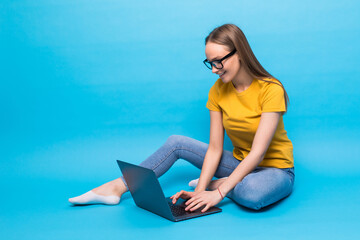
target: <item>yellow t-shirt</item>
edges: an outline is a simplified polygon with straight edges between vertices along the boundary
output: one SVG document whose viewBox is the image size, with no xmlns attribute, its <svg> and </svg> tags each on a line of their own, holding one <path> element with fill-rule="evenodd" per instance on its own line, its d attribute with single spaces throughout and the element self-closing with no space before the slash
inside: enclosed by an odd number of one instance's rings
<svg viewBox="0 0 360 240">
<path fill-rule="evenodd" d="M 227 134 L 231 140 L 234 147 L 233 156 L 241 161 L 249 154 L 255 134 L 259 124 L 262 112 L 283 112 L 286 110 L 285 106 L 284 91 L 282 87 L 277 84 L 254 79 L 248 89 L 240 93 L 236 90 L 231 81 L 225 84 L 219 78 L 209 91 L 209 97 L 206 106 L 209 110 L 222 112 L 223 120 L 223 125 Z M 281 115 L 276 131 L 262 162 L 258 165 L 264 167 L 288 168 L 293 167 L 293 146 L 287 135 L 287 133 L 284 128 L 283 118 Z M 269 81 L 278 82 L 276 79 L 264 79 Z"/>
</svg>

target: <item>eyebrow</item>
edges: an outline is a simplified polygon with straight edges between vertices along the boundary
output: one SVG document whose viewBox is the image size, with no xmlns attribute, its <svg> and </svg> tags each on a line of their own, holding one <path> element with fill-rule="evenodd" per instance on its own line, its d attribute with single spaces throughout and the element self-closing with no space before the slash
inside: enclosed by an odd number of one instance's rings
<svg viewBox="0 0 360 240">
<path fill-rule="evenodd" d="M 212 61 L 219 60 L 221 57 L 218 56 L 212 59 L 213 60 L 207 59 L 208 61 Z"/>
</svg>

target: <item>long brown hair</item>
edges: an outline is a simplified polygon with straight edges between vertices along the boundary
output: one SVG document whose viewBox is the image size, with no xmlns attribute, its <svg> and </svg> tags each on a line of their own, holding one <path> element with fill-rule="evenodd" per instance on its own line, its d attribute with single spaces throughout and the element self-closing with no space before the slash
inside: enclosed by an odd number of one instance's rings
<svg viewBox="0 0 360 240">
<path fill-rule="evenodd" d="M 283 88 L 285 101 L 286 111 L 289 102 L 289 98 L 287 93 L 281 82 L 264 69 L 255 56 L 244 34 L 240 28 L 233 24 L 225 24 L 216 28 L 206 37 L 205 41 L 205 45 L 210 42 L 222 45 L 227 47 L 230 51 L 236 49 L 236 53 L 241 61 L 247 72 L 253 77 L 263 81 L 272 83 L 277 84 Z M 265 80 L 265 78 L 269 78 L 277 80 L 279 83 L 273 81 Z"/>
</svg>

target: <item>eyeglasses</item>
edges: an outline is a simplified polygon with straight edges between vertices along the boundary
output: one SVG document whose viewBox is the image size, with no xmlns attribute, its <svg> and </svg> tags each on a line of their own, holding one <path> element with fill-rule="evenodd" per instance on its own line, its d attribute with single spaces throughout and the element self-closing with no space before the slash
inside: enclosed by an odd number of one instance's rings
<svg viewBox="0 0 360 240">
<path fill-rule="evenodd" d="M 212 70 L 212 66 L 216 68 L 217 69 L 222 69 L 223 67 L 222 61 L 225 60 L 225 59 L 230 57 L 235 54 L 236 50 L 235 48 L 234 50 L 219 60 L 209 61 L 206 59 L 202 62 L 206 65 L 207 69 L 208 67 L 211 71 Z"/>
</svg>

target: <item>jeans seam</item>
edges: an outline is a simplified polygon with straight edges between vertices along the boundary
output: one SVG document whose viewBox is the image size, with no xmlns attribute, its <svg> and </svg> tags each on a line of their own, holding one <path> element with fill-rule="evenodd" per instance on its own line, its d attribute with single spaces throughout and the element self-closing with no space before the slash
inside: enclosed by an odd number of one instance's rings
<svg viewBox="0 0 360 240">
<path fill-rule="evenodd" d="M 201 157 L 202 157 L 202 155 L 198 153 L 191 149 L 181 148 L 177 149 L 180 150 L 187 150 Z M 219 161 L 219 165 L 218 168 L 220 165 L 225 167 L 229 169 L 233 169 L 233 170 L 235 169 L 225 164 L 220 164 L 220 163 Z M 205 156 L 204 157 L 205 159 Z"/>
<path fill-rule="evenodd" d="M 229 169 L 235 170 L 236 167 L 234 168 L 230 166 L 226 165 L 228 164 L 221 163 L 223 164 L 219 163 L 219 167 L 221 165 L 223 167 L 225 167 Z"/>
<path fill-rule="evenodd" d="M 155 166 L 154 167 L 152 170 L 154 170 L 162 164 L 169 156 L 171 154 L 175 151 L 178 150 L 186 150 L 195 154 L 201 157 L 202 157 L 202 155 L 196 152 L 191 149 L 183 148 L 175 148 L 177 147 L 173 148 L 165 155 L 165 158 L 164 156 L 160 162 L 159 160 L 159 163 Z"/>
<path fill-rule="evenodd" d="M 154 170 L 162 164 L 169 156 L 171 154 L 175 151 L 178 150 L 186 150 L 195 154 L 199 156 L 200 157 L 202 157 L 202 154 L 200 154 L 197 152 L 191 149 L 183 148 L 172 148 L 161 160 L 157 165 L 156 164 L 152 170 Z M 219 162 L 219 166 L 225 167 L 229 169 L 235 169 L 231 167 L 223 163 L 224 164 L 220 164 Z"/>
<path fill-rule="evenodd" d="M 162 164 L 165 160 L 166 159 L 168 158 L 171 153 L 173 153 L 176 149 L 177 148 L 172 148 L 159 162 L 158 164 L 154 166 L 152 170 L 155 170 L 158 166 L 159 168 L 160 164 Z"/>
</svg>

